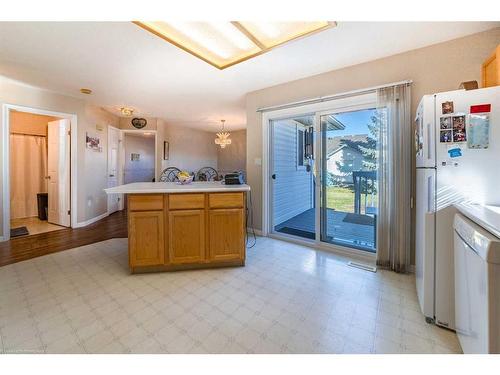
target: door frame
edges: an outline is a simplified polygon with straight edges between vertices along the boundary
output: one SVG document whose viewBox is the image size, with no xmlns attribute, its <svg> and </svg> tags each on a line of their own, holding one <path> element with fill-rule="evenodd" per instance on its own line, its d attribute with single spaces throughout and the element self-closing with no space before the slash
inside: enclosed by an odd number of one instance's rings
<svg viewBox="0 0 500 375">
<path fill-rule="evenodd" d="M 118 144 L 117 167 L 117 174 L 118 172 L 117 181 L 118 185 L 123 184 L 123 170 L 121 160 L 124 159 L 123 131 L 123 130 L 117 127 L 112 125 L 107 125 L 107 153 L 108 151 L 107 158 L 107 172 L 106 170 L 107 180 L 109 177 L 109 162 L 110 164 L 109 155 L 109 144 L 110 146 L 109 139 L 110 139 L 109 134 L 109 129 L 112 129 L 118 131 Z M 118 206 L 118 211 L 124 210 L 124 195 L 120 193 L 121 197 Z M 110 211 L 109 198 L 107 204 L 107 214 L 110 215 Z"/>
<path fill-rule="evenodd" d="M 366 108 L 372 108 L 376 101 L 376 90 L 326 101 L 263 112 L 262 119 L 262 235 L 300 244 L 322 250 L 330 251 L 342 255 L 360 259 L 367 262 L 374 263 L 376 259 L 376 253 L 371 253 L 367 251 L 336 244 L 332 244 L 320 241 L 320 221 L 321 185 L 321 141 L 319 125 L 320 115 L 327 113 L 333 113 Z M 309 114 L 314 115 L 314 129 L 315 137 L 313 178 L 315 182 L 316 232 L 315 240 L 311 240 L 274 232 L 272 226 L 272 189 L 271 172 L 273 167 L 272 162 L 272 130 L 271 121 L 289 118 L 295 116 Z"/>
<path fill-rule="evenodd" d="M 10 104 L 2 104 L 3 121 L 2 126 L 2 171 L 3 205 L 2 209 L 3 227 L 3 235 L 0 239 L 0 241 L 8 241 L 10 238 L 10 146 L 10 111 L 17 111 L 34 114 L 57 117 L 70 120 L 70 216 L 70 227 L 77 227 L 77 186 L 77 114 L 59 112 L 32 107 Z"/>
</svg>

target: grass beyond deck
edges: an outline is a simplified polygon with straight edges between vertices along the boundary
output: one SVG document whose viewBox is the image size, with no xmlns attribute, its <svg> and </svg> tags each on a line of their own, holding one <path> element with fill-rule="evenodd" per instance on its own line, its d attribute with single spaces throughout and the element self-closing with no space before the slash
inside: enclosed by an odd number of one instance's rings
<svg viewBox="0 0 500 375">
<path fill-rule="evenodd" d="M 354 212 L 354 191 L 346 187 L 328 186 L 327 189 L 327 208 L 334 209 L 338 211 L 349 212 Z M 372 196 L 368 195 L 368 206 L 374 205 L 375 207 L 378 203 L 378 197 L 375 193 L 373 204 L 371 204 L 371 197 Z M 365 213 L 363 207 L 364 209 L 364 194 L 361 195 L 362 199 L 361 204 L 362 208 L 361 213 Z"/>
</svg>

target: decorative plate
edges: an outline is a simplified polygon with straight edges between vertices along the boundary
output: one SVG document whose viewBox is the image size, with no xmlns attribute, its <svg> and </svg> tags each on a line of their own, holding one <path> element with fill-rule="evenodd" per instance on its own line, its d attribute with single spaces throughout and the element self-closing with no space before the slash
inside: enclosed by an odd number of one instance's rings
<svg viewBox="0 0 500 375">
<path fill-rule="evenodd" d="M 138 129 L 140 129 L 144 128 L 147 124 L 147 120 L 144 118 L 133 118 L 131 122 L 134 127 Z"/>
</svg>

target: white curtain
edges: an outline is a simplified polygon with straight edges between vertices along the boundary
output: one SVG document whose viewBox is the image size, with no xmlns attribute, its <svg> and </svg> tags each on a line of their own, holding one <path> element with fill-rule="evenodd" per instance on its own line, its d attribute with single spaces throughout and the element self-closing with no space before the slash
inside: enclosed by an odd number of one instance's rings
<svg viewBox="0 0 500 375">
<path fill-rule="evenodd" d="M 412 133 L 410 109 L 411 95 L 410 84 L 403 84 L 379 89 L 377 93 L 378 106 L 377 111 L 380 118 L 379 185 L 379 204 L 380 210 L 378 218 L 377 241 L 377 264 L 382 267 L 391 269 L 397 272 L 408 272 L 410 263 L 411 235 L 411 209 L 412 173 Z"/>
<path fill-rule="evenodd" d="M 42 193 L 47 192 L 47 182 L 45 178 L 47 174 L 47 145 L 45 137 L 39 136 L 15 134 L 10 134 L 10 203 L 11 219 L 38 216 L 37 203 L 37 193 Z"/>
</svg>

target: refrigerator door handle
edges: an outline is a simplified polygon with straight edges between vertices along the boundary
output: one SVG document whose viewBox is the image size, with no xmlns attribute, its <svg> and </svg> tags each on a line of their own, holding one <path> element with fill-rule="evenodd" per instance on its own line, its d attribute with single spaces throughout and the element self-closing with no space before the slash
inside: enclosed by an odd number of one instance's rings
<svg viewBox="0 0 500 375">
<path fill-rule="evenodd" d="M 429 213 L 433 213 L 434 211 L 433 203 L 434 201 L 434 180 L 433 175 L 427 177 L 427 212 Z"/>
<path fill-rule="evenodd" d="M 431 143 L 432 138 L 431 131 L 431 124 L 427 124 L 426 126 L 427 138 L 426 142 L 427 144 L 427 152 L 428 160 L 432 160 L 432 147 Z"/>
</svg>

